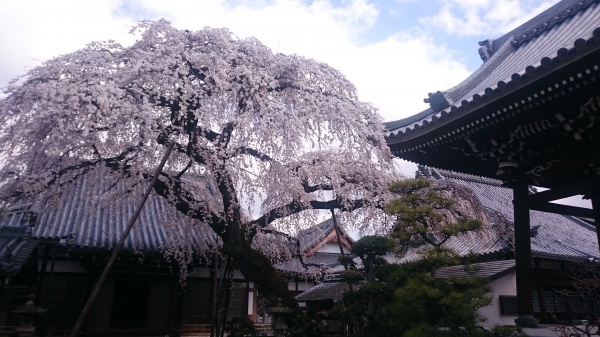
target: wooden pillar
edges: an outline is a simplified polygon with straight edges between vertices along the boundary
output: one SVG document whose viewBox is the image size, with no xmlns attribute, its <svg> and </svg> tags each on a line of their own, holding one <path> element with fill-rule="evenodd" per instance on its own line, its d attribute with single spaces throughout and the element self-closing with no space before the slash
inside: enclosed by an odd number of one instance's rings
<svg viewBox="0 0 600 337">
<path fill-rule="evenodd" d="M 218 282 L 218 277 L 219 259 L 218 248 L 214 252 L 214 256 L 213 263 L 211 271 L 211 290 L 209 311 L 210 322 L 214 322 L 217 314 L 216 309 L 217 300 Z"/>
<path fill-rule="evenodd" d="M 517 302 L 518 316 L 515 320 L 516 325 L 527 327 L 534 327 L 538 325 L 538 320 L 533 317 L 533 295 L 531 283 L 531 266 L 532 256 L 531 252 L 530 221 L 529 207 L 527 203 L 529 192 L 528 184 L 525 182 L 517 182 L 513 188 L 515 248 L 516 272 L 516 280 Z"/>
<path fill-rule="evenodd" d="M 172 313 L 170 316 L 172 320 L 170 327 L 170 336 L 179 337 L 181 333 L 183 322 L 183 310 L 184 304 L 185 288 L 182 284 L 179 273 L 176 274 L 176 279 L 173 280 L 171 286 L 171 293 L 175 296 L 171 296 L 171 298 L 174 298 L 174 309 L 173 306 L 173 301 L 171 301 L 171 307 L 169 311 Z"/>
<path fill-rule="evenodd" d="M 596 192 L 591 195 L 591 199 L 594 215 L 594 223 L 596 228 L 598 244 L 599 246 L 599 251 L 600 249 L 600 192 Z"/>
<path fill-rule="evenodd" d="M 46 277 L 47 271 L 47 266 L 50 254 L 50 244 L 45 244 L 44 249 L 43 258 L 38 276 L 36 298 L 35 303 L 44 308 L 46 304 L 47 290 L 49 288 L 48 281 Z M 38 331 L 43 336 L 45 331 L 46 326 L 46 322 L 42 314 L 41 317 L 37 319 L 37 323 Z M 51 264 L 54 265 L 54 258 Z M 42 245 L 38 245 L 38 250 L 40 246 Z"/>
</svg>

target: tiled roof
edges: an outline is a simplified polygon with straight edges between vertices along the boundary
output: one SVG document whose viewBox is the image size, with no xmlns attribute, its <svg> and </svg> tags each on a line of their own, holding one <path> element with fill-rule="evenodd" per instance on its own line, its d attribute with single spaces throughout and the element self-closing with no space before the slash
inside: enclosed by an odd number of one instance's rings
<svg viewBox="0 0 600 337">
<path fill-rule="evenodd" d="M 114 202 L 109 203 L 96 201 L 90 197 L 90 192 L 101 187 L 95 186 L 88 179 L 84 177 L 78 180 L 71 189 L 64 191 L 56 203 L 41 209 L 35 218 L 31 235 L 34 239 L 46 241 L 50 240 L 59 241 L 68 246 L 84 249 L 111 249 L 115 246 L 138 205 L 141 193 L 133 193 Z M 200 223 L 191 224 L 189 219 L 185 218 L 166 203 L 162 197 L 151 194 L 144 206 L 133 228 L 125 242 L 124 249 L 132 251 L 160 251 L 173 242 L 174 237 L 184 237 L 192 248 L 197 251 L 207 251 L 217 243 L 217 237 L 209 227 Z M 172 222 L 173 217 L 181 219 L 180 226 L 164 226 L 167 221 Z M 6 222 L 23 221 L 14 217 L 6 217 L 1 225 L 11 225 Z M 23 212 L 17 214 L 24 216 Z"/>
<path fill-rule="evenodd" d="M 349 291 L 348 283 L 337 281 L 332 282 L 326 282 L 319 284 L 312 288 L 296 296 L 296 300 L 300 302 L 306 302 L 326 300 L 331 299 L 335 302 L 337 302 L 343 298 L 343 294 Z"/>
<path fill-rule="evenodd" d="M 597 0 L 564 0 L 506 35 L 492 41 L 491 55 L 483 65 L 461 83 L 450 89 L 430 95 L 429 101 L 432 107 L 408 118 L 385 123 L 389 142 L 406 134 L 431 128 L 434 124 L 462 114 L 465 109 L 470 109 L 482 104 L 483 99 L 504 93 L 511 85 L 525 79 L 530 80 L 543 75 L 549 67 L 568 63 L 574 55 L 583 54 L 590 50 L 597 49 L 600 36 L 600 6 Z"/>
<path fill-rule="evenodd" d="M 24 226 L 17 227 L 11 226 L 0 227 L 0 273 L 9 275 L 17 273 L 21 268 L 37 245 L 39 243 L 35 240 L 31 239 L 31 228 Z"/>
<path fill-rule="evenodd" d="M 573 259 L 592 258 L 600 259 L 597 243 L 595 227 L 574 217 L 536 211 L 530 211 L 530 217 L 532 254 L 535 256 Z M 500 181 L 428 168 L 420 168 L 419 172 L 424 175 L 451 180 L 472 190 L 483 206 L 508 220 L 511 224 L 514 223 L 512 190 L 501 186 Z M 466 236 L 457 236 L 454 242 L 447 243 L 459 252 L 462 252 L 472 248 L 476 252 L 486 253 L 498 249 L 505 249 L 510 248 L 510 242 L 502 241 L 496 241 L 497 235 L 493 232 L 481 235 L 483 240 L 487 236 L 491 241 L 479 241 L 472 237 Z M 468 233 L 473 236 L 477 233 Z"/>
<path fill-rule="evenodd" d="M 435 276 L 439 278 L 451 278 L 472 277 L 476 276 L 486 278 L 491 281 L 501 277 L 507 274 L 515 269 L 515 260 L 501 260 L 499 261 L 494 261 L 464 265 L 450 266 L 440 268 L 435 271 Z"/>
<path fill-rule="evenodd" d="M 292 259 L 275 264 L 274 268 L 287 275 L 294 275 L 312 279 L 321 277 L 327 274 L 333 274 L 338 273 L 344 270 L 343 266 L 339 264 L 338 260 L 341 255 L 334 253 L 325 253 L 317 252 L 311 255 L 303 257 L 304 265 L 297 256 Z"/>
</svg>

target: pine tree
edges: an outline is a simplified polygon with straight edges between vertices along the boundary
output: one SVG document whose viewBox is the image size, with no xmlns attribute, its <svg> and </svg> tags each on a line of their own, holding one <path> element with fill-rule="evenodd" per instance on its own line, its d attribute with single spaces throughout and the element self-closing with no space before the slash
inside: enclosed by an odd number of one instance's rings
<svg viewBox="0 0 600 337">
<path fill-rule="evenodd" d="M 483 333 L 475 326 L 481 319 L 476 310 L 488 304 L 491 299 L 485 294 L 489 291 L 484 280 L 476 277 L 467 279 L 441 279 L 435 277 L 435 269 L 447 265 L 460 263 L 459 255 L 442 245 L 449 239 L 456 234 L 479 229 L 481 225 L 480 221 L 467 217 L 456 207 L 456 203 L 433 188 L 430 180 L 421 178 L 398 181 L 390 187 L 390 191 L 399 197 L 386 205 L 386 212 L 396 217 L 396 222 L 392 235 L 397 241 L 402 253 L 407 249 L 418 249 L 420 257 L 418 262 L 402 266 L 388 275 L 388 280 L 394 282 L 395 286 L 393 301 L 388 308 L 389 324 L 394 330 L 403 332 L 403 336 L 409 337 L 432 336 L 477 336 Z"/>
<path fill-rule="evenodd" d="M 446 186 L 440 189 L 427 179 L 407 179 L 395 183 L 388 189 L 398 197 L 385 206 L 386 212 L 395 217 L 396 221 L 390 237 L 367 236 L 355 243 L 352 252 L 361 259 L 364 269 L 346 271 L 342 276 L 350 285 L 350 291 L 344 295 L 344 305 L 334 311 L 334 316 L 349 326 L 353 336 L 403 336 L 407 337 L 436 336 L 479 336 L 485 333 L 476 326 L 481 319 L 476 310 L 490 303 L 486 281 L 476 277 L 465 279 L 441 279 L 435 277 L 434 270 L 440 267 L 461 262 L 459 256 L 442 245 L 454 235 L 481 228 L 481 221 L 466 216 L 467 212 L 458 208 Z M 416 261 L 400 265 L 386 263 L 384 257 L 390 253 L 403 254 L 409 249 L 416 249 L 421 257 Z"/>
</svg>

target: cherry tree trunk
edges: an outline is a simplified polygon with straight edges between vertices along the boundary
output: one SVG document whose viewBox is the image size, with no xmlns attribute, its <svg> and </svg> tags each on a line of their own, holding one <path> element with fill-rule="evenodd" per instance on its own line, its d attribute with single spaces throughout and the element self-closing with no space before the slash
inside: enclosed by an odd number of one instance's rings
<svg viewBox="0 0 600 337">
<path fill-rule="evenodd" d="M 277 299 L 281 299 L 283 305 L 293 310 L 296 316 L 304 317 L 304 315 L 288 288 L 287 280 L 274 268 L 271 261 L 264 255 L 260 252 L 252 248 L 250 243 L 239 227 L 230 225 L 228 231 L 222 236 L 224 243 L 222 252 L 233 259 L 235 265 L 245 277 L 247 281 L 253 282 L 260 293 L 269 300 L 272 305 L 277 304 Z"/>
</svg>

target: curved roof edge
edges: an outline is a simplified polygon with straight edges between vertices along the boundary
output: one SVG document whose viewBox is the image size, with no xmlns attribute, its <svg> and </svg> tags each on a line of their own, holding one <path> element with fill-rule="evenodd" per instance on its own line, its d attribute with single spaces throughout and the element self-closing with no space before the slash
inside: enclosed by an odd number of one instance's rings
<svg viewBox="0 0 600 337">
<path fill-rule="evenodd" d="M 591 36 L 583 36 L 582 32 L 575 29 L 572 33 L 572 47 L 567 50 L 563 48 L 555 49 L 556 55 L 542 55 L 533 60 L 531 64 L 520 69 L 513 69 L 510 75 L 506 78 L 498 78 L 497 85 L 481 88 L 470 97 L 465 96 L 474 91 L 479 83 L 500 66 L 507 56 L 524 44 L 534 39 L 579 13 L 584 12 L 591 7 L 600 7 L 599 0 L 563 0 L 517 28 L 494 41 L 494 45 L 499 47 L 486 62 L 462 82 L 443 92 L 437 92 L 445 97 L 449 103 L 438 111 L 429 108 L 414 115 L 401 119 L 384 123 L 387 138 L 393 138 L 425 128 L 441 120 L 447 119 L 449 115 L 457 114 L 498 93 L 503 92 L 514 82 L 519 82 L 523 78 L 534 79 L 550 65 L 554 66 L 569 59 L 572 54 L 582 52 L 597 45 L 600 38 L 600 22 L 594 27 Z"/>
</svg>

